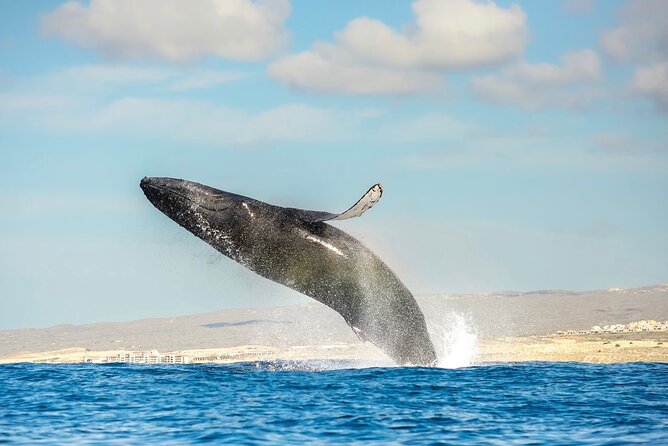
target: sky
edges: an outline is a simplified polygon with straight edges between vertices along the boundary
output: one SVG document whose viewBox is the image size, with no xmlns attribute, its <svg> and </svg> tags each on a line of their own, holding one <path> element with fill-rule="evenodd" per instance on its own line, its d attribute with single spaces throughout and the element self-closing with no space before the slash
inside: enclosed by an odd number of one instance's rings
<svg viewBox="0 0 668 446">
<path fill-rule="evenodd" d="M 549 289 L 586 290 L 668 283 L 668 4 L 662 0 L 614 1 L 573 0 L 527 1 L 423 0 L 408 1 L 234 0 L 98 0 L 66 3 L 47 0 L 38 2 L 0 2 L 0 329 L 180 315 L 228 308 L 304 303 L 309 299 L 253 274 L 186 232 L 150 205 L 138 185 L 144 175 L 184 178 L 279 205 L 335 212 L 344 211 L 376 181 L 384 184 L 384 199 L 361 218 L 335 223 L 371 247 L 416 294 Z"/>
</svg>

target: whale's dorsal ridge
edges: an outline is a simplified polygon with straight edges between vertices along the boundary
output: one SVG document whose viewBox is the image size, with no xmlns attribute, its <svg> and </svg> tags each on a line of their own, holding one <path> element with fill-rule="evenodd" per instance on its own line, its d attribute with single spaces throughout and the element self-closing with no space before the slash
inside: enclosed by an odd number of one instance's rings
<svg viewBox="0 0 668 446">
<path fill-rule="evenodd" d="M 364 213 L 378 202 L 382 196 L 383 192 L 383 187 L 381 183 L 376 183 L 368 189 L 366 193 L 354 204 L 347 210 L 339 214 L 319 211 L 312 211 L 304 210 L 300 211 L 299 216 L 300 219 L 308 222 L 319 222 L 339 220 L 343 220 L 361 216 Z"/>
</svg>

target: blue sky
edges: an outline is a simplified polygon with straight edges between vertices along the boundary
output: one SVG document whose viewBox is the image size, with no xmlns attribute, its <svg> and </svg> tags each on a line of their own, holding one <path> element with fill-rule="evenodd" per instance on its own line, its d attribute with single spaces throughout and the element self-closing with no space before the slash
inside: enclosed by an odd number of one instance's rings
<svg viewBox="0 0 668 446">
<path fill-rule="evenodd" d="M 363 218 L 336 224 L 373 248 L 415 293 L 628 287 L 668 282 L 668 44 L 668 8 L 663 1 L 601 1 L 491 2 L 463 0 L 375 1 L 358 2 L 217 0 L 185 2 L 148 0 L 144 2 L 99 0 L 88 3 L 2 2 L 0 14 L 0 329 L 184 314 L 221 308 L 287 304 L 308 299 L 247 272 L 168 220 L 147 202 L 137 184 L 143 176 L 170 176 L 190 179 L 276 204 L 328 211 L 345 210 L 375 181 L 385 184 L 384 200 Z"/>
</svg>

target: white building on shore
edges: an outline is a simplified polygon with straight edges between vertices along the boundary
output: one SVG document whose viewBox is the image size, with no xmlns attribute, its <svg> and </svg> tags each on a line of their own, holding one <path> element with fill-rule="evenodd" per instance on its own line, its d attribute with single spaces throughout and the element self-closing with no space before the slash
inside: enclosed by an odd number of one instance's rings
<svg viewBox="0 0 668 446">
<path fill-rule="evenodd" d="M 583 335 L 590 334 L 613 333 L 624 333 L 645 332 L 668 331 L 668 321 L 642 320 L 640 321 L 632 322 L 626 325 L 620 324 L 614 324 L 601 326 L 597 325 L 588 330 L 580 330 L 576 331 L 572 330 L 566 331 L 559 331 L 555 334 L 562 336 Z"/>
</svg>

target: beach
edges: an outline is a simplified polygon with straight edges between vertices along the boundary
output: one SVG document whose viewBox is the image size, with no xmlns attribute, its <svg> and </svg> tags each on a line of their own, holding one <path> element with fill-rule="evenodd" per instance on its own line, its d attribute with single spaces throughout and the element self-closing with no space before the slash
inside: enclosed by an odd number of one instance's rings
<svg viewBox="0 0 668 446">
<path fill-rule="evenodd" d="M 83 348 L 73 348 L 41 352 L 30 352 L 7 355 L 0 358 L 0 364 L 23 362 L 48 363 L 156 363 L 160 364 L 189 363 L 227 363 L 249 361 L 270 361 L 285 360 L 289 361 L 334 360 L 369 361 L 388 364 L 389 360 L 376 348 L 368 344 L 356 343 L 352 344 L 339 343 L 325 346 L 296 346 L 282 349 L 261 345 L 243 345 L 231 348 L 218 348 L 171 351 L 139 351 L 125 350 L 93 351 Z M 490 339 L 481 341 L 472 364 L 533 361 L 578 362 L 597 364 L 635 362 L 668 362 L 668 332 L 632 333 L 601 335 L 555 336 L 534 336 Z"/>
</svg>

